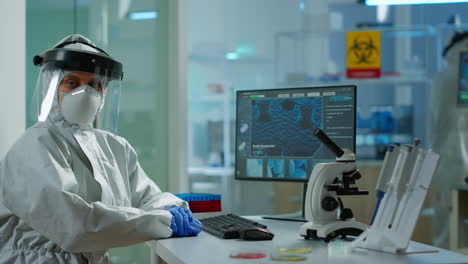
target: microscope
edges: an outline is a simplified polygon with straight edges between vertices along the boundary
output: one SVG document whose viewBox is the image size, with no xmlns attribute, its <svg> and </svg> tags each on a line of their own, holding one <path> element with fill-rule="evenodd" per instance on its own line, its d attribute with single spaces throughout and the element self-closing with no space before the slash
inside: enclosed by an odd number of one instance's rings
<svg viewBox="0 0 468 264">
<path fill-rule="evenodd" d="M 304 206 L 304 210 L 305 218 L 308 222 L 302 225 L 300 229 L 300 235 L 307 239 L 323 239 L 326 243 L 339 236 L 345 239 L 347 235 L 354 236 L 359 236 L 368 226 L 354 220 L 351 208 L 344 208 L 342 201 L 338 196 L 347 195 L 367 195 L 369 191 L 364 191 L 352 186 L 361 176 L 355 165 L 356 158 L 354 153 L 347 149 L 342 149 L 338 146 L 318 127 L 313 133 L 336 157 L 336 162 L 328 163 L 319 163 L 315 166 L 309 179 Z"/>
</svg>

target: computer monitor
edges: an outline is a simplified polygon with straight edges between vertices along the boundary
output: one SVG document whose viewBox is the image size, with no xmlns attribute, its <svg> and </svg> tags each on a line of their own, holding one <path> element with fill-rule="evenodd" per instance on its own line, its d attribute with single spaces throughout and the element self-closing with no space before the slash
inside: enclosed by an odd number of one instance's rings
<svg viewBox="0 0 468 264">
<path fill-rule="evenodd" d="M 459 70 L 458 87 L 457 100 L 458 106 L 468 106 L 468 50 L 465 50 L 467 51 L 461 52 L 460 57 Z"/>
<path fill-rule="evenodd" d="M 243 90 L 237 92 L 235 164 L 235 178 L 241 180 L 307 182 L 316 163 L 335 161 L 335 155 L 324 146 L 320 142 L 313 134 L 314 129 L 319 127 L 340 147 L 355 151 L 356 119 L 356 86 L 352 85 L 344 86 L 295 88 L 286 88 L 262 90 Z"/>
</svg>

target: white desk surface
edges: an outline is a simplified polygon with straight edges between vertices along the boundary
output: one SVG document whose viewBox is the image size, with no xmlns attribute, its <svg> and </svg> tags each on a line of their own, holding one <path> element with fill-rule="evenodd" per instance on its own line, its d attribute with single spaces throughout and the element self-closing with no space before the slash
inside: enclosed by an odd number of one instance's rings
<svg viewBox="0 0 468 264">
<path fill-rule="evenodd" d="M 409 252 L 426 251 L 437 251 L 429 253 L 415 253 L 403 255 L 397 255 L 361 249 L 350 252 L 345 250 L 343 246 L 345 240 L 337 239 L 329 243 L 313 240 L 307 240 L 301 237 L 298 233 L 301 222 L 266 220 L 258 216 L 253 216 L 248 218 L 268 226 L 269 230 L 276 235 L 272 241 L 246 241 L 238 239 L 221 239 L 203 231 L 196 237 L 173 238 L 147 242 L 148 246 L 160 257 L 169 264 L 177 264 L 188 263 L 192 264 L 203 263 L 279 263 L 279 261 L 274 261 L 269 257 L 280 248 L 309 248 L 313 251 L 308 254 L 302 254 L 308 258 L 303 261 L 297 261 L 297 263 L 341 263 L 345 264 L 360 263 L 376 263 L 381 264 L 392 263 L 468 263 L 468 256 L 422 244 L 415 242 L 410 242 Z M 263 259 L 235 259 L 228 256 L 234 252 L 258 252 L 267 253 L 267 257 Z"/>
</svg>

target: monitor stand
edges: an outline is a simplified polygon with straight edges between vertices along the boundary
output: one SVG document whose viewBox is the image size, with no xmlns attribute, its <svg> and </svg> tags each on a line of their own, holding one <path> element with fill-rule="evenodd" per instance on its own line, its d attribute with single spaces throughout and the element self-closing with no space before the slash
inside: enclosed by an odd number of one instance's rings
<svg viewBox="0 0 468 264">
<path fill-rule="evenodd" d="M 294 213 L 281 214 L 266 216 L 262 216 L 262 218 L 272 220 L 292 221 L 301 222 L 308 222 L 305 218 L 305 195 L 306 197 L 308 182 L 304 183 L 303 193 L 302 208 L 302 212 L 298 211 Z"/>
</svg>

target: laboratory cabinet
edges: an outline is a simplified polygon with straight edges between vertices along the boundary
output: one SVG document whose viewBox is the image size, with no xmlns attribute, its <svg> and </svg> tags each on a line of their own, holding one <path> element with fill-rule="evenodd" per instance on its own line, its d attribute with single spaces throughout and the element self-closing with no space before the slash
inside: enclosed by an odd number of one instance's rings
<svg viewBox="0 0 468 264">
<path fill-rule="evenodd" d="M 301 201 L 300 194 L 293 195 L 281 190 L 284 183 L 261 183 L 237 181 L 233 177 L 235 133 L 236 91 L 294 87 L 307 87 L 357 85 L 356 148 L 358 164 L 361 168 L 376 168 L 381 166 L 387 144 L 395 142 L 403 144 L 412 143 L 414 138 L 419 138 L 425 148 L 429 146 L 430 98 L 432 80 L 436 72 L 440 70 L 441 38 L 448 34 L 436 27 L 428 26 L 409 25 L 380 28 L 356 28 L 330 32 L 278 31 L 272 35 L 271 48 L 260 49 L 256 46 L 256 51 L 235 59 L 228 57 L 224 52 L 210 52 L 205 49 L 192 49 L 189 54 L 189 123 L 188 127 L 189 143 L 188 154 L 191 191 L 221 193 L 226 193 L 227 210 L 239 213 L 246 213 L 251 202 L 246 204 L 242 200 L 249 191 L 254 192 L 260 191 L 266 195 L 254 200 L 257 208 L 265 208 L 265 213 L 283 213 L 285 209 L 275 204 L 274 200 L 280 204 L 286 201 L 297 205 L 290 208 L 297 208 Z M 380 41 L 376 48 L 380 55 L 380 78 L 347 78 L 347 32 L 363 32 L 362 42 L 368 41 L 365 34 L 370 31 L 380 33 Z M 287 197 L 280 197 L 284 192 Z"/>
<path fill-rule="evenodd" d="M 398 142 L 404 144 L 411 143 L 414 137 L 419 138 L 424 144 L 427 138 L 428 115 L 426 114 L 432 78 L 431 65 L 438 62 L 429 56 L 435 47 L 436 32 L 434 28 L 429 26 L 396 26 L 380 28 L 363 28 L 326 32 L 278 32 L 275 36 L 275 75 L 277 86 L 286 87 L 332 86 L 352 84 L 357 85 L 357 124 L 356 147 L 357 157 L 362 160 L 383 160 L 387 143 Z M 349 61 L 357 59 L 365 60 L 366 56 L 375 60 L 380 59 L 380 76 L 372 78 L 355 78 L 347 75 Z M 380 41 L 370 37 L 375 31 L 380 37 Z M 351 51 L 352 45 L 359 46 Z"/>
</svg>

